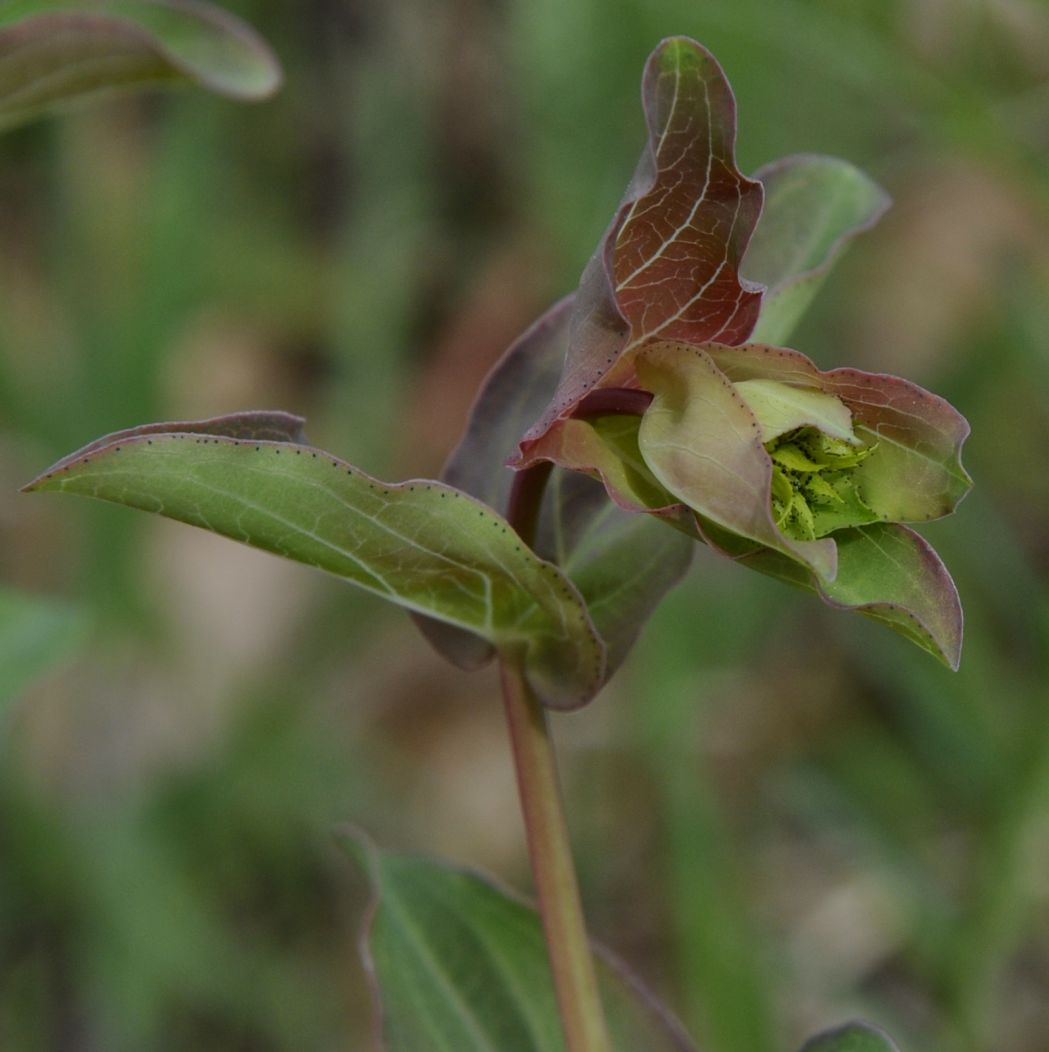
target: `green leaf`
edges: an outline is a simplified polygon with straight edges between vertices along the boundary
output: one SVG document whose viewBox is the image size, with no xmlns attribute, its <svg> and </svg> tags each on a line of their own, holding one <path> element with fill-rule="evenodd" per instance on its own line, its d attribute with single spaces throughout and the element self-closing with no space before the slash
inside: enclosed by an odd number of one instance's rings
<svg viewBox="0 0 1049 1052">
<path fill-rule="evenodd" d="M 552 306 L 511 344 L 487 376 L 472 406 L 464 434 L 442 470 L 441 480 L 475 497 L 499 512 L 506 512 L 514 472 L 505 465 L 523 432 L 547 403 L 557 383 L 565 354 L 572 303 L 570 295 Z M 436 651 L 460 668 L 471 670 L 484 666 L 494 655 L 494 648 L 473 634 L 420 615 L 413 615 L 414 622 Z"/>
<path fill-rule="evenodd" d="M 501 649 L 523 649 L 529 678 L 541 698 L 552 707 L 571 708 L 589 701 L 604 680 L 605 652 L 576 589 L 556 567 L 536 557 L 501 516 L 461 491 L 429 479 L 394 484 L 381 482 L 323 451 L 302 444 L 301 419 L 278 413 L 246 413 L 204 421 L 150 425 L 108 435 L 57 463 L 26 489 L 73 492 L 161 514 L 333 573 L 389 601 L 476 634 Z"/>
<path fill-rule="evenodd" d="M 84 636 L 84 619 L 78 611 L 62 603 L 0 587 L 0 710 L 15 698 L 39 676 L 45 673 L 69 656 Z"/>
<path fill-rule="evenodd" d="M 646 518 L 640 519 L 613 506 L 602 488 L 580 474 L 555 468 L 549 480 L 542 505 L 536 550 L 562 568 L 583 593 L 596 628 L 608 647 L 607 677 L 619 667 L 647 619 L 667 590 L 685 574 L 692 559 L 689 539 Z M 474 405 L 463 437 L 443 470 L 441 478 L 499 509 L 505 509 L 513 474 L 504 464 L 524 430 L 545 406 L 557 384 L 567 347 L 573 298 L 568 297 L 553 306 L 511 346 L 489 374 Z M 557 439 L 578 445 L 570 455 L 567 447 L 559 453 L 562 463 L 601 476 L 624 507 L 669 505 L 674 502 L 653 479 L 636 448 L 638 417 L 609 416 L 591 421 L 569 420 Z M 460 667 L 477 668 L 492 655 L 477 637 L 424 618 L 415 621 L 436 650 Z"/>
<path fill-rule="evenodd" d="M 898 1047 L 888 1034 L 879 1028 L 860 1022 L 854 1022 L 818 1035 L 807 1042 L 799 1052 L 899 1052 Z"/>
<path fill-rule="evenodd" d="M 366 868 L 376 899 L 362 948 L 373 980 L 385 1052 L 565 1052 L 540 919 L 531 907 L 477 874 L 418 857 L 380 852 L 356 834 L 347 834 L 342 843 Z M 601 992 L 616 1052 L 696 1052 L 680 1025 L 604 952 L 596 953 Z"/>
<path fill-rule="evenodd" d="M 598 484 L 581 476 L 571 476 L 561 472 L 558 477 L 586 482 L 599 490 L 603 511 L 589 520 L 585 529 L 575 542 L 563 568 L 583 596 L 596 629 L 606 645 L 609 676 L 621 665 L 644 625 L 666 593 L 683 578 L 690 566 L 694 549 L 694 540 L 655 517 L 627 512 L 611 503 Z"/>
<path fill-rule="evenodd" d="M 767 286 L 756 327 L 750 337 L 753 342 L 781 343 L 787 340 L 848 241 L 877 223 L 891 202 L 880 187 L 853 165 L 835 158 L 813 155 L 788 157 L 763 168 L 754 175 L 765 187 L 764 209 L 742 263 L 744 277 Z"/>
<path fill-rule="evenodd" d="M 191 82 L 226 96 L 244 101 L 267 98 L 279 87 L 282 77 L 279 65 L 270 48 L 251 28 L 233 16 L 206 3 L 165 0 L 11 0 L 0 11 L 0 129 L 20 124 L 56 107 L 106 91 Z"/>
<path fill-rule="evenodd" d="M 854 610 L 895 630 L 955 671 L 959 666 L 963 633 L 963 618 L 959 596 L 949 573 L 931 546 L 914 531 L 900 524 L 878 523 L 840 530 L 833 535 L 838 555 L 838 573 L 833 582 L 817 579 L 796 562 L 767 549 L 736 552 L 739 563 L 818 594 L 828 604 L 841 609 Z M 723 534 L 709 539 L 731 554 L 733 541 Z"/>
<path fill-rule="evenodd" d="M 755 416 L 761 428 L 762 443 L 766 443 L 788 432 L 803 427 L 814 427 L 826 434 L 849 443 L 857 443 L 852 428 L 852 417 L 847 407 L 836 397 L 814 389 L 796 387 L 764 378 L 736 382 L 735 387 Z"/>
</svg>

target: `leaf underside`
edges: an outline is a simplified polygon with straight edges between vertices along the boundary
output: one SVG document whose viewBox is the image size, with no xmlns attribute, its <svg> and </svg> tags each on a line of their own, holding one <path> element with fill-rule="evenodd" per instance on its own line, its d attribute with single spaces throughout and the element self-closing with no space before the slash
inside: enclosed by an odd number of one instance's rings
<svg viewBox="0 0 1049 1052">
<path fill-rule="evenodd" d="M 256 100 L 268 97 L 279 87 L 283 74 L 270 48 L 250 27 L 233 16 L 206 3 L 164 0 L 14 0 L 0 10 L 0 130 L 18 125 L 52 110 L 106 91 L 185 83 L 193 83 L 236 100 Z"/>
<path fill-rule="evenodd" d="M 185 424 L 158 424 L 108 435 L 61 461 L 26 488 L 73 492 L 161 514 L 335 574 L 387 600 L 478 635 L 497 648 L 524 652 L 529 680 L 545 703 L 570 709 L 590 699 L 604 680 L 605 648 L 593 628 L 577 590 L 558 569 L 531 553 L 504 519 L 463 492 L 431 479 L 386 484 L 319 449 L 301 443 L 301 419 L 278 413 L 248 413 Z"/>
<path fill-rule="evenodd" d="M 376 899 L 361 946 L 378 1006 L 384 1052 L 565 1052 L 540 918 L 533 909 L 480 875 L 418 857 L 381 852 L 352 832 L 342 842 L 367 870 Z M 697 1052 L 681 1027 L 629 974 L 603 951 L 597 951 L 595 964 L 615 1052 Z"/>
<path fill-rule="evenodd" d="M 801 317 L 849 240 L 876 224 L 891 202 L 883 190 L 861 171 L 844 160 L 816 155 L 797 155 L 766 165 L 753 176 L 762 183 L 766 195 L 763 213 L 745 254 L 742 270 L 745 277 L 766 287 L 758 323 L 749 338 L 752 342 L 779 344 L 788 340 Z"/>
</svg>

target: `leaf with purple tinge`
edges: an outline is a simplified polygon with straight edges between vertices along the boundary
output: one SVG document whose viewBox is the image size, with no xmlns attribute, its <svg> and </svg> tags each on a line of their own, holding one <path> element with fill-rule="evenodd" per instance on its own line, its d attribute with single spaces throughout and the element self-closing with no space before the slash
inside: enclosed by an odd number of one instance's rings
<svg viewBox="0 0 1049 1052">
<path fill-rule="evenodd" d="M 467 492 L 499 511 L 505 512 L 514 472 L 506 465 L 523 433 L 547 404 L 557 385 L 566 354 L 574 296 L 566 296 L 555 304 L 514 341 L 492 368 L 477 394 L 463 435 L 441 472 L 441 480 Z"/>
<path fill-rule="evenodd" d="M 496 647 L 524 652 L 527 676 L 544 703 L 556 708 L 573 708 L 589 700 L 605 680 L 605 648 L 594 629 L 577 589 L 559 569 L 531 552 L 504 519 L 463 492 L 431 479 L 385 484 L 321 450 L 302 444 L 301 419 L 282 413 L 249 413 L 190 423 L 150 425 L 110 435 L 61 460 L 26 489 L 69 491 L 161 514 L 332 573 L 394 603 L 475 633 Z"/>
<path fill-rule="evenodd" d="M 565 369 L 549 406 L 522 440 L 517 466 L 542 458 L 541 439 L 595 387 L 628 385 L 633 371 L 629 352 L 653 338 L 740 343 L 746 339 L 757 320 L 762 291 L 739 277 L 739 265 L 761 209 L 762 185 L 743 176 L 735 166 L 735 105 L 730 86 L 716 60 L 696 42 L 679 36 L 665 41 L 651 54 L 645 69 L 642 93 L 649 139 L 622 205 L 583 274 L 572 317 Z"/>
<path fill-rule="evenodd" d="M 539 554 L 560 566 L 582 592 L 599 634 L 608 645 L 607 676 L 617 669 L 658 601 L 687 571 L 692 555 L 689 538 L 662 528 L 659 523 L 627 514 L 610 504 L 602 487 L 581 475 L 554 468 L 542 504 L 536 547 Z M 568 296 L 549 310 L 507 350 L 486 379 L 477 398 L 464 435 L 442 472 L 442 479 L 501 510 L 505 510 L 513 474 L 504 464 L 524 429 L 544 407 L 555 387 L 565 355 L 572 298 Z M 442 622 L 414 614 L 413 620 L 436 650 L 455 665 L 468 669 L 480 667 L 495 654 L 493 648 L 479 637 Z M 598 461 L 584 465 L 591 475 L 604 469 L 616 477 L 629 470 L 613 433 L 617 425 L 636 428 L 636 418 L 606 418 L 601 437 L 584 421 L 567 421 L 566 437 L 593 435 Z M 646 471 L 635 450 L 635 473 L 643 493 Z"/>
<path fill-rule="evenodd" d="M 692 347 L 672 342 L 648 345 L 638 357 L 638 380 L 656 396 L 640 423 L 637 448 L 661 486 L 694 511 L 700 536 L 742 564 L 817 592 L 833 606 L 857 610 L 892 627 L 953 668 L 958 666 L 962 634 L 961 609 L 953 582 L 932 548 L 898 520 L 922 521 L 950 513 L 972 485 L 959 456 L 969 425 L 948 403 L 899 378 L 841 369 L 822 372 L 799 352 L 760 345 Z M 821 404 L 846 412 L 857 437 L 867 442 L 865 457 L 848 472 L 860 499 L 858 518 L 831 510 L 832 526 L 816 540 L 801 540 L 780 528 L 771 515 L 773 466 L 752 404 L 743 398 L 748 384 L 763 381 L 789 405 L 791 392 L 826 401 Z"/>
<path fill-rule="evenodd" d="M 338 838 L 346 850 L 366 870 L 375 898 L 360 945 L 373 990 L 381 1048 L 386 1052 L 419 1052 L 424 1049 L 464 1052 L 566 1052 L 540 919 L 533 907 L 480 874 L 420 857 L 382 852 L 360 833 L 346 828 Z M 613 1052 L 697 1052 L 680 1023 L 608 952 L 595 946 L 595 964 Z"/>
<path fill-rule="evenodd" d="M 684 577 L 690 567 L 694 549 L 693 537 L 676 529 L 670 529 L 658 518 L 626 512 L 609 501 L 600 483 L 582 476 L 558 471 L 553 478 L 563 480 L 564 487 L 551 487 L 550 504 L 579 498 L 580 483 L 594 489 L 602 511 L 585 519 L 585 527 L 571 539 L 560 565 L 582 594 L 592 620 L 607 649 L 608 677 L 619 668 L 647 621 L 666 593 Z M 571 511 L 558 509 L 557 519 L 571 523 Z"/>
<path fill-rule="evenodd" d="M 256 100 L 268 97 L 281 85 L 281 68 L 269 47 L 248 25 L 218 7 L 192 0 L 11 0 L 0 8 L 0 128 L 8 128 L 76 100 L 111 90 L 161 86 L 188 81 L 237 100 Z"/>
<path fill-rule="evenodd" d="M 831 606 L 860 613 L 882 623 L 907 638 L 955 671 L 959 667 L 963 634 L 963 614 L 957 591 L 948 571 L 934 550 L 920 535 L 902 524 L 875 523 L 834 532 L 833 537 L 837 549 L 838 573 L 833 583 L 818 579 L 793 560 L 768 549 L 753 549 L 738 556 L 740 564 L 816 593 Z M 731 546 L 731 539 L 721 536 L 719 546 Z"/>
<path fill-rule="evenodd" d="M 902 378 L 845 368 L 821 371 L 803 353 L 788 349 L 755 344 L 732 348 L 710 345 L 703 350 L 732 383 L 761 378 L 800 388 L 818 389 L 841 399 L 851 412 L 857 434 L 877 440 L 877 452 L 855 470 L 866 501 L 885 521 L 922 522 L 951 513 L 973 484 L 961 463 L 961 447 L 971 431 L 965 418 L 945 400 Z"/>
<path fill-rule="evenodd" d="M 741 395 L 704 350 L 682 344 L 660 343 L 648 347 L 638 359 L 638 376 L 642 387 L 656 396 L 641 422 L 638 440 L 643 459 L 662 485 L 697 514 L 733 534 L 793 558 L 826 581 L 834 579 L 837 564 L 833 540 L 825 539 L 806 541 L 789 537 L 774 524 L 771 506 L 772 463 L 762 443 L 760 426 Z"/>
<path fill-rule="evenodd" d="M 853 1022 L 820 1034 L 808 1040 L 799 1052 L 899 1052 L 899 1048 L 889 1035 L 879 1027 L 861 1022 Z"/>
<path fill-rule="evenodd" d="M 815 155 L 798 155 L 779 160 L 760 169 L 754 176 L 765 187 L 764 209 L 742 263 L 743 276 L 766 287 L 758 322 L 750 337 L 751 342 L 785 343 L 848 241 L 877 223 L 891 202 L 883 190 L 855 166 L 837 158 Z"/>
</svg>

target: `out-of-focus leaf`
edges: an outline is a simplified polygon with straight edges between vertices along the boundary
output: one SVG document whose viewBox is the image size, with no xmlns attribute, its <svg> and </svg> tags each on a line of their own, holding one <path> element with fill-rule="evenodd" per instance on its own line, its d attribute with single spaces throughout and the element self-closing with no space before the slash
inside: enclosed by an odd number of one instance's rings
<svg viewBox="0 0 1049 1052">
<path fill-rule="evenodd" d="M 6 588 L 0 588 L 0 711 L 38 677 L 65 659 L 83 638 L 84 620 L 80 612 L 65 605 L 39 596 L 32 596 Z"/>
<path fill-rule="evenodd" d="M 803 1047 L 799 1052 L 899 1052 L 898 1045 L 881 1029 L 865 1023 L 853 1022 L 813 1037 Z"/>
<path fill-rule="evenodd" d="M 376 899 L 362 946 L 374 991 L 385 1052 L 419 1052 L 424 1049 L 452 1052 L 564 1052 L 564 1043 L 540 919 L 533 909 L 479 875 L 422 858 L 380 852 L 357 835 L 347 833 L 342 842 L 367 870 Z M 603 951 L 596 954 L 599 982 L 615 1052 L 696 1052 L 680 1025 Z"/>
<path fill-rule="evenodd" d="M 755 342 L 780 343 L 787 340 L 846 244 L 853 237 L 874 225 L 889 207 L 890 199 L 874 181 L 850 163 L 836 158 L 814 155 L 799 155 L 782 159 L 760 169 L 754 176 L 764 185 L 765 206 L 741 266 L 746 278 L 767 286 L 757 324 L 749 339 Z"/>
<path fill-rule="evenodd" d="M 735 166 L 735 103 L 727 78 L 712 55 L 691 39 L 680 37 L 666 40 L 651 55 L 645 69 L 642 92 L 649 138 L 625 199 L 583 275 L 574 305 L 567 358 L 558 387 L 546 410 L 521 441 L 520 463 L 542 457 L 541 439 L 595 387 L 624 385 L 633 371 L 628 351 L 653 338 L 739 343 L 746 339 L 758 318 L 761 290 L 741 280 L 737 269 L 761 209 L 762 185 L 743 176 Z"/>
<path fill-rule="evenodd" d="M 58 106 L 104 91 L 191 82 L 232 98 L 252 101 L 270 96 L 281 83 L 281 68 L 269 47 L 249 26 L 217 7 L 190 0 L 13 0 L 0 8 L 0 129 L 16 125 Z"/>
<path fill-rule="evenodd" d="M 244 414 L 187 424 L 156 424 L 108 435 L 54 465 L 26 489 L 74 492 L 162 514 L 333 573 L 399 605 L 474 632 L 498 647 L 525 650 L 528 676 L 540 697 L 551 706 L 570 709 L 590 699 L 604 680 L 605 652 L 576 589 L 556 567 L 537 558 L 502 518 L 463 492 L 430 479 L 385 484 L 323 451 L 301 444 L 301 419 L 278 413 Z"/>
<path fill-rule="evenodd" d="M 906 637 L 955 671 L 959 666 L 963 632 L 962 609 L 955 585 L 938 555 L 922 537 L 904 525 L 886 523 L 876 523 L 834 532 L 838 558 L 838 574 L 832 582 L 817 579 L 796 562 L 766 548 L 738 554 L 738 561 L 761 572 L 815 592 L 832 606 L 856 611 L 882 623 Z M 710 538 L 719 546 L 731 550 L 732 540 L 724 536 Z"/>
<path fill-rule="evenodd" d="M 574 297 L 568 296 L 557 302 L 511 345 L 492 369 L 477 395 L 463 436 L 442 470 L 441 480 L 467 492 L 500 511 L 505 511 L 514 473 L 506 465 L 522 435 L 546 405 L 557 386 L 566 354 Z"/>
</svg>

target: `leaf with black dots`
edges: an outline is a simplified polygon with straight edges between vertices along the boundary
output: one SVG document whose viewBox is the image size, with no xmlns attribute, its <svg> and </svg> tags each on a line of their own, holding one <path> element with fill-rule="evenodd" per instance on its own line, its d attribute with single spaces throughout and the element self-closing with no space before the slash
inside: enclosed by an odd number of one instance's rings
<svg viewBox="0 0 1049 1052">
<path fill-rule="evenodd" d="M 247 413 L 195 422 L 151 425 L 111 434 L 64 458 L 26 487 L 29 491 L 52 490 L 76 493 L 161 514 L 332 573 L 398 605 L 475 634 L 499 649 L 523 652 L 530 681 L 544 702 L 555 708 L 573 708 L 591 699 L 605 678 L 605 648 L 594 629 L 580 594 L 565 575 L 524 546 L 505 519 L 468 495 L 432 479 L 386 484 L 331 455 L 304 444 L 301 418 L 279 413 Z"/>
</svg>

